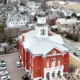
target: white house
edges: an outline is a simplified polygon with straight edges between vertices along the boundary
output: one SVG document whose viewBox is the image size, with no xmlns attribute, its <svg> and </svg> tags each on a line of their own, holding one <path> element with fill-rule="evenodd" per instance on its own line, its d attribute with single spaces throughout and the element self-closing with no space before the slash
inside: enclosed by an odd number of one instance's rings
<svg viewBox="0 0 80 80">
<path fill-rule="evenodd" d="M 13 2 L 17 1 L 21 1 L 19 0 L 7 0 L 7 3 L 9 1 Z"/>
<path fill-rule="evenodd" d="M 28 16 L 24 15 L 17 13 L 19 14 L 12 15 L 14 16 L 9 15 L 6 23 L 7 25 L 7 27 L 14 28 L 20 28 L 24 26 L 25 24 L 26 26 L 26 24 L 29 20 Z"/>
</svg>

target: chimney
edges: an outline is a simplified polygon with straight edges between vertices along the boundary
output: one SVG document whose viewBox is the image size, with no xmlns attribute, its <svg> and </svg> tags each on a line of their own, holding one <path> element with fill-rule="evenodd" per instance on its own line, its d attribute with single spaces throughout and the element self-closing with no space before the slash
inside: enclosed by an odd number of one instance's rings
<svg viewBox="0 0 80 80">
<path fill-rule="evenodd" d="M 24 34 L 23 36 L 22 34 L 22 42 L 24 42 L 25 38 Z"/>
</svg>

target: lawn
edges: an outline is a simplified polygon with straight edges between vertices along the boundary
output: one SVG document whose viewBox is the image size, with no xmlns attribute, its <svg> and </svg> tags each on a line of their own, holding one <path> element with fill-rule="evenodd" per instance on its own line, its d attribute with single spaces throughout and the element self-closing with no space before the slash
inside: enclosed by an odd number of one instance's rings
<svg viewBox="0 0 80 80">
<path fill-rule="evenodd" d="M 80 69 L 80 61 L 77 60 L 71 56 L 70 57 L 69 62 L 70 60 L 69 64 L 71 64 L 75 66 L 78 66 L 76 67 Z"/>
<path fill-rule="evenodd" d="M 79 4 L 75 3 L 77 4 L 68 4 L 63 6 L 66 8 L 74 9 L 76 12 L 80 12 L 80 2 Z"/>
</svg>

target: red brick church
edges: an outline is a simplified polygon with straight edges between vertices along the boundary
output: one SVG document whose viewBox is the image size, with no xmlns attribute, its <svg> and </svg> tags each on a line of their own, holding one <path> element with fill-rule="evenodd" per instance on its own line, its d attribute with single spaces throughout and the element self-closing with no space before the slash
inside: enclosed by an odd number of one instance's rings
<svg viewBox="0 0 80 80">
<path fill-rule="evenodd" d="M 46 25 L 46 21 L 45 17 L 38 16 L 37 19 L 37 23 L 34 30 L 31 30 L 27 32 L 22 34 L 16 39 L 17 41 L 18 48 L 20 49 L 20 56 L 23 67 L 27 73 L 28 71 L 29 73 L 30 74 L 32 79 L 35 80 L 47 80 L 55 78 L 53 77 L 63 76 L 64 72 L 68 72 L 69 60 L 69 49 L 64 46 L 64 43 L 60 35 L 58 35 L 49 31 L 48 29 L 48 25 Z"/>
</svg>

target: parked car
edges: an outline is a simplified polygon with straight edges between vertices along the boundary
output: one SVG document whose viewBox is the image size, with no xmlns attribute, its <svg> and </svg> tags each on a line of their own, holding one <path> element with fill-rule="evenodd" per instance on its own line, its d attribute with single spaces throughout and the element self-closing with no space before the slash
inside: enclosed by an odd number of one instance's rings
<svg viewBox="0 0 80 80">
<path fill-rule="evenodd" d="M 0 71 L 0 74 L 1 76 L 9 74 L 8 73 L 8 71 Z"/>
<path fill-rule="evenodd" d="M 2 64 L 6 65 L 5 61 L 4 60 L 0 60 L 0 64 Z"/>
<path fill-rule="evenodd" d="M 80 51 L 80 46 L 75 46 L 75 49 L 78 51 Z"/>
<path fill-rule="evenodd" d="M 16 62 L 17 67 L 21 67 L 21 62 L 19 61 Z"/>
<path fill-rule="evenodd" d="M 5 67 L 0 67 L 0 71 L 8 69 Z"/>
<path fill-rule="evenodd" d="M 10 76 L 3 76 L 2 75 L 1 80 L 10 80 Z"/>
<path fill-rule="evenodd" d="M 6 64 L 0 64 L 0 67 L 6 67 Z"/>
</svg>

